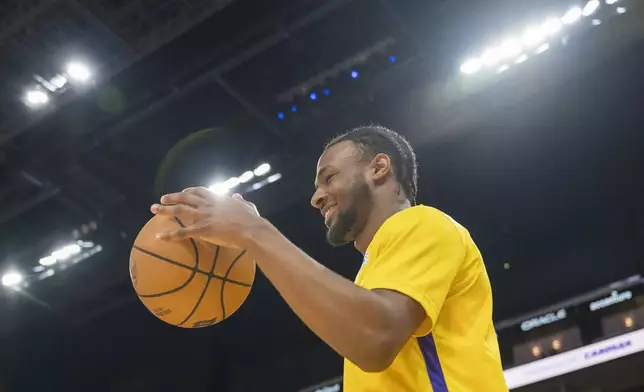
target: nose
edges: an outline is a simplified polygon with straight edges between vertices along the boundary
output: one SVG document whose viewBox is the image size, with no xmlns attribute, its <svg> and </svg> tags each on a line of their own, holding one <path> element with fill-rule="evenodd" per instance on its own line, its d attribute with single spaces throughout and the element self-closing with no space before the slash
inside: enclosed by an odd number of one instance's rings
<svg viewBox="0 0 644 392">
<path fill-rule="evenodd" d="M 320 188 L 318 188 L 314 193 L 311 199 L 311 204 L 314 208 L 318 209 L 322 209 L 324 205 L 325 201 L 327 197 L 327 193 Z"/>
</svg>

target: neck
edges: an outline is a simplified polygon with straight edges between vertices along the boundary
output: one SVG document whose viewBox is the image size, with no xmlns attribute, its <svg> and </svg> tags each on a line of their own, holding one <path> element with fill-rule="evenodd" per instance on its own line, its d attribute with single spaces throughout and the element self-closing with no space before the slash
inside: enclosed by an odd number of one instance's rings
<svg viewBox="0 0 644 392">
<path fill-rule="evenodd" d="M 384 205 L 377 205 L 372 210 L 363 229 L 357 237 L 354 243 L 355 248 L 362 254 L 364 255 L 368 247 L 379 228 L 383 225 L 386 220 L 395 214 L 407 208 L 411 207 L 411 203 L 407 200 L 402 201 L 397 201 L 394 203 L 384 203 Z"/>
</svg>

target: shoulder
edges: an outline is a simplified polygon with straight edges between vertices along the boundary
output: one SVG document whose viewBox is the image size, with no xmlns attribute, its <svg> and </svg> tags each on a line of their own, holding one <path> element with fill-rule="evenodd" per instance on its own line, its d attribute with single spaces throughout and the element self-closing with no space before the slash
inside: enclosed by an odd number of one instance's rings
<svg viewBox="0 0 644 392">
<path fill-rule="evenodd" d="M 395 214 L 385 221 L 378 232 L 393 234 L 406 231 L 418 230 L 445 231 L 457 234 L 463 227 L 452 218 L 436 208 L 423 205 L 418 205 L 403 210 Z"/>
<path fill-rule="evenodd" d="M 452 218 L 448 215 L 436 208 L 423 205 L 419 205 L 402 210 L 395 214 L 385 221 L 374 237 L 372 243 L 375 247 L 379 247 L 385 244 L 394 241 L 398 241 L 403 239 L 407 241 L 419 241 L 429 239 L 429 237 L 447 239 L 451 239 L 457 243 L 462 243 L 465 229 Z"/>
</svg>

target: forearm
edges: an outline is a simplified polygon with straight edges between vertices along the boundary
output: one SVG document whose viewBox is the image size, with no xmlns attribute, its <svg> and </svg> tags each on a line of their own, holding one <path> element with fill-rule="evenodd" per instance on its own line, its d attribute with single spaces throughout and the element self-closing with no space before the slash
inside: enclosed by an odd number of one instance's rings
<svg viewBox="0 0 644 392">
<path fill-rule="evenodd" d="M 253 234 L 254 239 L 250 242 L 249 251 L 259 267 L 298 316 L 311 330 L 341 355 L 366 370 L 379 370 L 382 361 L 387 361 L 388 333 L 393 327 L 391 318 L 387 316 L 387 304 L 376 294 L 359 286 L 330 270 L 314 260 L 292 243 L 271 225 L 267 224 Z"/>
</svg>

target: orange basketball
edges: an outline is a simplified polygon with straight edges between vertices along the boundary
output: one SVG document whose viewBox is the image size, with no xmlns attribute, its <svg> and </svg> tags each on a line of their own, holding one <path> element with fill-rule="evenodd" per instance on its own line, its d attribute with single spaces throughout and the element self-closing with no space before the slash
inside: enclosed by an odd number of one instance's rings
<svg viewBox="0 0 644 392">
<path fill-rule="evenodd" d="M 170 242 L 158 240 L 155 235 L 161 232 L 174 230 L 190 222 L 182 222 L 178 219 L 159 216 L 155 216 L 142 228 L 134 242 L 130 257 L 130 275 L 135 291 L 145 307 L 158 318 L 172 325 L 187 328 L 206 327 L 222 321 L 236 312 L 248 296 L 254 281 L 256 264 L 243 250 L 233 249 L 190 239 L 179 242 Z"/>
</svg>

